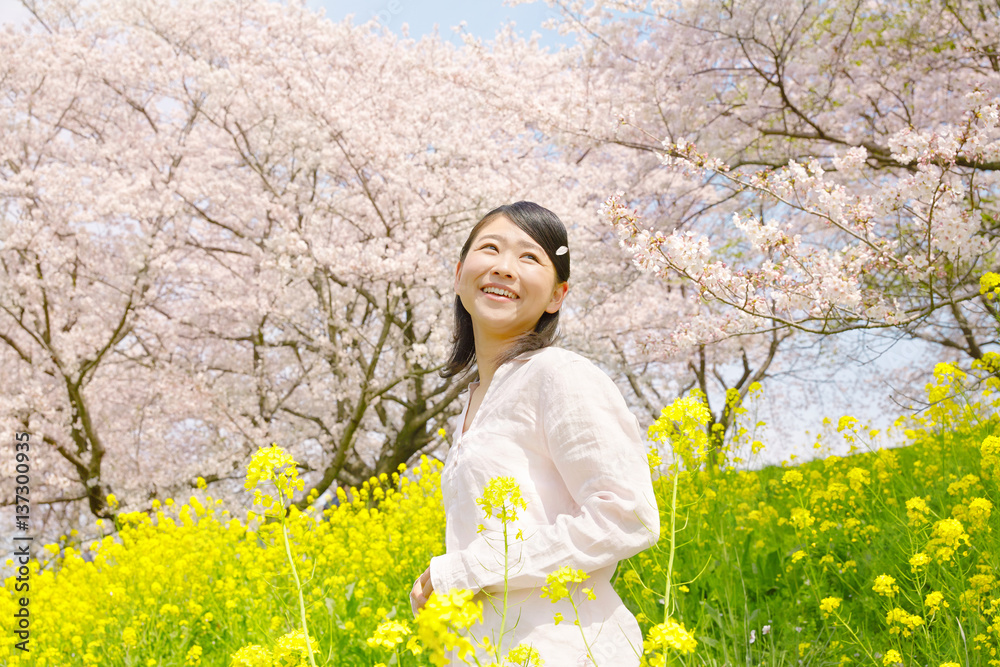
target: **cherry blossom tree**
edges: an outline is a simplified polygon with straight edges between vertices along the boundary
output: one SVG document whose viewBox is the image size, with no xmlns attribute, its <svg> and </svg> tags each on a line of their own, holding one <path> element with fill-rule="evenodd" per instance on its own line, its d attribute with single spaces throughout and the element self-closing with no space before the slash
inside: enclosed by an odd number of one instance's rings
<svg viewBox="0 0 1000 667">
<path fill-rule="evenodd" d="M 169 302 L 172 284 L 166 267 L 176 234 L 184 232 L 179 203 L 169 194 L 173 161 L 169 148 L 184 128 L 165 124 L 154 110 L 144 109 L 133 95 L 136 70 L 112 51 L 91 47 L 83 33 L 72 33 L 59 40 L 48 34 L 25 35 L 9 27 L 0 47 L 3 93 L 0 103 L 4 138 L 0 146 L 0 362 L 8 388 L 0 399 L 0 419 L 6 433 L 19 429 L 32 434 L 33 521 L 70 521 L 69 504 L 79 500 L 96 516 L 108 516 L 107 495 L 127 482 L 128 474 L 147 474 L 161 463 L 167 450 L 148 446 L 162 431 L 164 421 L 154 418 L 156 410 L 172 417 L 185 384 L 161 364 L 159 350 L 145 344 L 146 316 Z"/>
<path fill-rule="evenodd" d="M 997 264 L 996 174 L 1000 163 L 996 98 L 1000 76 L 995 43 L 1000 13 L 987 3 L 892 3 L 860 1 L 788 4 L 760 0 L 747 3 L 693 3 L 625 2 L 556 3 L 564 13 L 563 29 L 578 33 L 582 47 L 566 56 L 585 64 L 592 80 L 587 104 L 576 103 L 572 109 L 600 109 L 621 119 L 616 128 L 581 110 L 562 121 L 564 132 L 637 151 L 639 169 L 666 170 L 669 180 L 658 193 L 637 185 L 609 198 L 605 211 L 641 267 L 657 275 L 692 285 L 691 298 L 714 305 L 663 341 L 670 348 L 777 329 L 829 334 L 860 328 L 891 328 L 979 359 L 993 335 L 994 307 L 979 294 L 978 276 Z"/>
<path fill-rule="evenodd" d="M 96 515 L 110 516 L 109 493 L 132 508 L 195 485 L 197 477 L 235 492 L 242 467 L 255 448 L 275 440 L 293 452 L 313 493 L 388 471 L 441 442 L 436 433 L 461 407 L 455 399 L 465 384 L 437 376 L 450 346 L 454 263 L 472 223 L 497 204 L 528 197 L 574 214 L 570 166 L 554 163 L 548 148 L 515 113 L 489 105 L 483 93 L 454 85 L 455 74 L 477 66 L 474 55 L 430 37 L 415 43 L 366 26 L 327 22 L 304 7 L 251 0 L 218 0 L 211 2 L 135 2 L 31 3 L 36 20 L 27 32 L 10 31 L 2 44 L 3 121 L 7 137 L 0 166 L 3 230 L 0 245 L 0 365 L 19 387 L 3 404 L 4 427 L 29 430 L 41 441 L 37 469 L 46 473 L 36 492 L 71 520 L 81 498 Z M 590 193 L 591 220 L 597 202 Z"/>
</svg>

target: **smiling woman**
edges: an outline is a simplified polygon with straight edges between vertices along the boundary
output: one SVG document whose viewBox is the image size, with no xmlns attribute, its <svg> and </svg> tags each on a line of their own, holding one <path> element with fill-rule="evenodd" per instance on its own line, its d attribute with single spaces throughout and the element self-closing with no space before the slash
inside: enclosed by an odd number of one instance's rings
<svg viewBox="0 0 1000 667">
<path fill-rule="evenodd" d="M 643 643 L 638 624 L 609 583 L 618 562 L 654 544 L 659 535 L 659 517 L 639 426 L 612 380 L 588 360 L 575 353 L 553 346 L 560 310 L 568 291 L 570 260 L 566 230 L 556 214 L 532 202 L 519 202 L 492 210 L 473 229 L 463 247 L 455 275 L 455 333 L 453 353 L 444 375 L 456 375 L 475 365 L 479 378 L 470 384 L 465 408 L 442 474 L 442 489 L 446 515 L 446 553 L 434 558 L 414 586 L 410 597 L 416 614 L 435 590 L 471 589 L 484 607 L 483 621 L 469 630 L 482 662 L 498 661 L 514 646 L 531 647 L 548 665 L 638 665 Z M 523 537 L 508 554 L 487 536 L 475 503 L 497 477 L 511 478 L 527 503 L 516 524 Z M 547 576 L 567 568 L 586 574 L 589 593 L 577 586 L 566 598 L 542 597 Z M 559 624 L 562 618 L 579 620 Z"/>
<path fill-rule="evenodd" d="M 482 218 L 472 230 L 462 249 L 455 277 L 455 344 L 444 375 L 448 377 L 461 373 L 478 360 L 480 377 L 521 353 L 550 345 L 556 334 L 561 304 L 568 290 L 570 259 L 566 229 L 554 213 L 534 203 L 524 201 L 494 209 Z M 485 320 L 477 297 L 498 289 L 515 290 L 510 309 Z M 483 364 L 484 359 L 496 361 L 492 363 Z"/>
<path fill-rule="evenodd" d="M 544 250 L 507 217 L 497 217 L 488 224 L 476 238 L 472 249 L 456 269 L 455 290 L 471 321 L 478 352 L 487 352 L 491 358 L 510 342 L 534 330 L 540 325 L 543 330 L 554 330 L 559 308 L 568 290 L 567 282 L 560 280 Z M 541 317 L 546 314 L 551 315 L 547 322 L 542 322 Z"/>
</svg>

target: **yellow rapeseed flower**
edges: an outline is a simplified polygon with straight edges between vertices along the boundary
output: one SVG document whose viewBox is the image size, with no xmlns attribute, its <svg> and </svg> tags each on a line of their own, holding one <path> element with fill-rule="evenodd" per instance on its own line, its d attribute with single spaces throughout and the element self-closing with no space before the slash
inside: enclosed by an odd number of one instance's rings
<svg viewBox="0 0 1000 667">
<path fill-rule="evenodd" d="M 930 556 L 923 552 L 918 552 L 908 560 L 914 574 L 916 573 L 931 562 Z"/>
<path fill-rule="evenodd" d="M 647 456 L 647 461 L 651 471 L 656 471 L 663 462 L 658 449 L 654 446 L 650 446 Z"/>
<path fill-rule="evenodd" d="M 697 647 L 697 642 L 691 633 L 686 630 L 683 625 L 669 617 L 665 622 L 654 626 L 650 629 L 646 639 L 643 644 L 645 652 L 650 653 L 672 649 L 682 654 L 694 653 Z M 666 661 L 666 654 L 661 654 L 658 660 L 650 660 L 650 664 L 663 665 Z"/>
<path fill-rule="evenodd" d="M 987 498 L 977 497 L 971 500 L 968 505 L 968 513 L 971 525 L 977 530 L 981 530 L 985 529 L 992 513 L 993 505 Z"/>
<path fill-rule="evenodd" d="M 944 599 L 943 593 L 939 591 L 933 591 L 925 597 L 924 604 L 930 614 L 935 614 L 939 610 L 941 606 L 948 607 L 948 603 Z"/>
<path fill-rule="evenodd" d="M 241 648 L 230 657 L 232 667 L 271 667 L 272 663 L 272 657 L 270 651 L 260 645 L 252 644 Z"/>
<path fill-rule="evenodd" d="M 924 623 L 923 618 L 919 616 L 910 614 L 904 610 L 897 607 L 888 612 L 886 618 L 886 622 L 890 627 L 890 634 L 901 634 L 905 637 L 909 637 L 914 629 L 918 627 Z"/>
<path fill-rule="evenodd" d="M 305 663 L 308 659 L 308 653 L 306 637 L 304 633 L 300 628 L 284 635 L 278 639 L 271 658 L 278 664 L 292 664 Z"/>
<path fill-rule="evenodd" d="M 543 667 L 544 663 L 537 650 L 528 645 L 521 644 L 511 649 L 508 653 L 505 660 L 505 664 L 517 665 L 523 667 Z"/>
<path fill-rule="evenodd" d="M 673 451 L 683 462 L 687 470 L 696 470 L 705 459 L 708 443 L 708 435 L 704 427 L 712 418 L 703 395 L 694 390 L 689 396 L 679 398 L 661 410 L 661 415 L 647 430 L 648 439 L 670 445 Z"/>
<path fill-rule="evenodd" d="M 853 467 L 848 471 L 847 476 L 850 486 L 856 493 L 860 493 L 863 489 L 863 488 L 871 483 L 871 477 L 869 471 L 859 467 Z"/>
<path fill-rule="evenodd" d="M 930 512 L 925 500 L 920 497 L 913 497 L 906 501 L 905 506 L 910 525 L 917 526 L 927 522 L 927 517 Z"/>
<path fill-rule="evenodd" d="M 995 480 L 1000 474 L 1000 437 L 992 435 L 986 437 L 980 445 L 981 463 L 984 475 L 991 475 Z"/>
<path fill-rule="evenodd" d="M 488 482 L 484 489 L 482 497 L 476 499 L 476 503 L 483 509 L 486 518 L 496 518 L 502 523 L 506 524 L 517 520 L 517 509 L 526 509 L 526 502 L 522 497 L 520 488 L 514 477 L 495 477 Z"/>
<path fill-rule="evenodd" d="M 895 595 L 900 589 L 891 575 L 881 574 L 876 577 L 872 590 L 873 590 L 880 595 L 891 597 Z"/>
<path fill-rule="evenodd" d="M 853 429 L 858 422 L 858 420 L 852 416 L 848 415 L 843 415 L 838 421 L 836 429 L 838 433 L 847 430 Z"/>
<path fill-rule="evenodd" d="M 569 596 L 567 584 L 572 583 L 581 583 L 590 577 L 583 569 L 574 569 L 569 566 L 564 566 L 547 575 L 546 580 L 546 585 L 541 588 L 540 596 L 544 598 L 548 597 L 553 604 Z"/>
<path fill-rule="evenodd" d="M 808 509 L 800 507 L 791 509 L 790 522 L 794 525 L 797 530 L 804 530 L 810 527 L 815 523 L 815 519 Z"/>
<path fill-rule="evenodd" d="M 202 648 L 198 645 L 193 645 L 188 651 L 185 658 L 185 664 L 193 667 L 201 664 Z"/>
<path fill-rule="evenodd" d="M 803 484 L 804 480 L 802 473 L 797 470 L 787 470 L 782 477 L 782 483 L 797 488 Z"/>
<path fill-rule="evenodd" d="M 260 448 L 248 464 L 244 488 L 249 491 L 256 489 L 261 482 L 273 482 L 277 488 L 286 498 L 290 499 L 295 490 L 302 490 L 305 483 L 298 479 L 298 473 L 296 463 L 292 456 L 276 445 Z"/>
<path fill-rule="evenodd" d="M 821 600 L 820 608 L 823 613 L 824 618 L 828 617 L 832 613 L 840 607 L 843 598 L 835 597 L 828 597 Z"/>
<path fill-rule="evenodd" d="M 948 518 L 935 523 L 932 530 L 932 539 L 928 542 L 928 547 L 936 547 L 934 551 L 935 557 L 942 562 L 950 562 L 961 544 L 968 546 L 970 544 L 968 535 L 965 531 L 962 523 L 956 519 Z"/>
<path fill-rule="evenodd" d="M 949 495 L 958 496 L 962 496 L 966 495 L 974 488 L 978 488 L 980 483 L 980 477 L 976 475 L 968 474 L 961 479 L 948 485 L 947 491 Z"/>
<path fill-rule="evenodd" d="M 995 577 L 991 574 L 984 572 L 973 576 L 969 578 L 969 581 L 971 588 L 981 595 L 988 595 L 994 587 Z"/>
<path fill-rule="evenodd" d="M 1000 274 L 992 272 L 988 272 L 980 277 L 980 294 L 987 294 L 988 298 L 993 298 L 1000 293 Z"/>
<path fill-rule="evenodd" d="M 900 654 L 896 650 L 890 649 L 885 654 L 883 658 L 883 664 L 885 667 L 889 667 L 890 665 L 901 664 L 903 660 Z"/>
<path fill-rule="evenodd" d="M 477 622 L 482 622 L 482 601 L 473 602 L 473 592 L 469 590 L 460 590 L 454 589 L 446 593 L 435 591 L 416 618 L 417 634 L 424 649 L 429 652 L 429 659 L 436 667 L 440 667 L 446 664 L 446 652 L 455 651 L 461 660 L 474 650 L 472 643 L 459 633 Z"/>
<path fill-rule="evenodd" d="M 393 650 L 398 645 L 403 643 L 405 637 L 411 634 L 412 631 L 406 622 L 398 622 L 393 620 L 389 620 L 379 624 L 372 636 L 365 641 L 371 647 L 381 647 L 388 650 Z"/>
</svg>

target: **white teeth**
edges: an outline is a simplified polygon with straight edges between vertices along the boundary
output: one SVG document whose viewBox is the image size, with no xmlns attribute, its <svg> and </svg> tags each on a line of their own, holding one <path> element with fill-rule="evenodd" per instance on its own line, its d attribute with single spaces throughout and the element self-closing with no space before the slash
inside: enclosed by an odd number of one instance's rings
<svg viewBox="0 0 1000 667">
<path fill-rule="evenodd" d="M 503 296 L 508 298 L 513 299 L 517 298 L 516 294 L 507 290 L 500 288 L 490 286 L 482 289 L 485 292 Z"/>
</svg>

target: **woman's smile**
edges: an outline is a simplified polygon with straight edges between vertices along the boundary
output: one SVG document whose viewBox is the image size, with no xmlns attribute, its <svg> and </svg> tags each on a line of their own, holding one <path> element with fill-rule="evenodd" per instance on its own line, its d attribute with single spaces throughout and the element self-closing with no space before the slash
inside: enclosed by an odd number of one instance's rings
<svg viewBox="0 0 1000 667">
<path fill-rule="evenodd" d="M 510 301 L 518 299 L 519 297 L 513 290 L 499 285 L 491 284 L 482 288 L 482 291 L 489 296 L 501 301 Z"/>
</svg>

